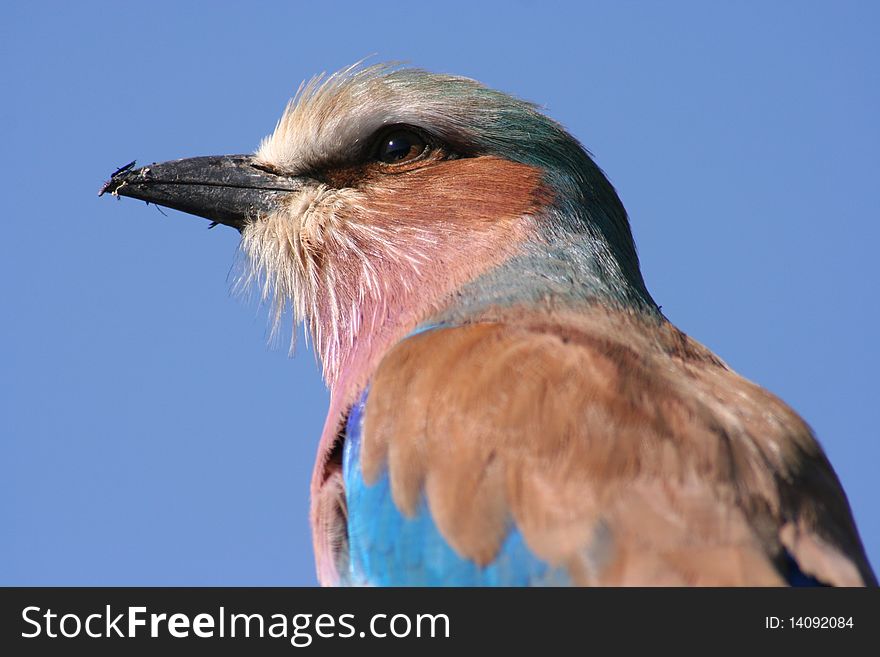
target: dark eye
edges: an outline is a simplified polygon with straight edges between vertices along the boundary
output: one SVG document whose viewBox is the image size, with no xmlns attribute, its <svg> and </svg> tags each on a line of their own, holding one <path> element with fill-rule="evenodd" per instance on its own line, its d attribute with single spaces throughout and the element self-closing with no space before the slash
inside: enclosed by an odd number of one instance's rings
<svg viewBox="0 0 880 657">
<path fill-rule="evenodd" d="M 427 145 L 423 137 L 413 130 L 405 129 L 396 129 L 385 134 L 379 142 L 376 158 L 380 161 L 387 164 L 398 164 L 415 160 L 425 152 Z"/>
</svg>

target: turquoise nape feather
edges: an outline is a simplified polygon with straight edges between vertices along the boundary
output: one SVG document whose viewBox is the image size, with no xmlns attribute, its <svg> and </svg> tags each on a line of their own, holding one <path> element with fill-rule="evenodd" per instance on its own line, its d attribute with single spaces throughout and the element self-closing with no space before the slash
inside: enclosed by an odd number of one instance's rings
<svg viewBox="0 0 880 657">
<path fill-rule="evenodd" d="M 709 350 L 675 328 L 662 314 L 644 284 L 625 208 L 608 179 L 577 140 L 533 105 L 465 78 L 402 67 L 358 65 L 305 84 L 255 154 L 192 158 L 116 171 L 100 192 L 133 197 L 207 218 L 240 230 L 246 263 L 242 284 L 257 283 L 272 306 L 275 326 L 288 308 L 308 327 L 332 395 L 311 484 L 311 520 L 319 578 L 324 585 L 711 585 L 715 586 L 876 585 L 843 489 L 812 431 L 795 412 L 775 396 L 737 374 Z"/>
</svg>

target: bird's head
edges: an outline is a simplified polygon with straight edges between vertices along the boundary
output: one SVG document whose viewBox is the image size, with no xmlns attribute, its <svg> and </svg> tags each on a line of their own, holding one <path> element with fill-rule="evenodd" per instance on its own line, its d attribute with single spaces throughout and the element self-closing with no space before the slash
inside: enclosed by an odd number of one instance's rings
<svg viewBox="0 0 880 657">
<path fill-rule="evenodd" d="M 258 281 L 264 297 L 273 304 L 276 323 L 289 304 L 297 320 L 307 322 L 331 385 L 355 360 L 364 363 L 423 322 L 467 315 L 495 304 L 599 301 L 656 311 L 642 279 L 626 213 L 612 185 L 577 141 L 532 105 L 467 79 L 406 68 L 381 65 L 351 68 L 302 86 L 272 133 L 252 155 L 191 158 L 118 171 L 101 191 L 137 198 L 204 217 L 240 230 L 247 264 L 245 280 Z"/>
</svg>

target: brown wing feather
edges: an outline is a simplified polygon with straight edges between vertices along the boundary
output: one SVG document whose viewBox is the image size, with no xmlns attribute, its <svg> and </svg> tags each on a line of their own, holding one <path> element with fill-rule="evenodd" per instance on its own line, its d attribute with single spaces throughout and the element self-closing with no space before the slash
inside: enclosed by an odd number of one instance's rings
<svg viewBox="0 0 880 657">
<path fill-rule="evenodd" d="M 459 553 L 483 564 L 491 562 L 512 522 L 518 527 L 531 550 L 552 564 L 567 566 L 576 584 L 620 584 L 784 585 L 785 549 L 806 573 L 832 585 L 875 584 L 841 486 L 807 425 L 781 400 L 733 372 L 713 354 L 665 322 L 596 308 L 587 313 L 543 315 L 532 320 L 524 313 L 498 313 L 466 327 L 433 330 L 403 341 L 384 358 L 373 380 L 366 412 L 362 459 L 368 483 L 389 467 L 395 504 L 412 515 L 423 493 L 441 533 Z"/>
</svg>

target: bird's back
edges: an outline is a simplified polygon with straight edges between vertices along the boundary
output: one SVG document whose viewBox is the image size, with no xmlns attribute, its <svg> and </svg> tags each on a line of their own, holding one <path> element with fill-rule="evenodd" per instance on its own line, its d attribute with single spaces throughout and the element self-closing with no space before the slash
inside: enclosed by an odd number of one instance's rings
<svg viewBox="0 0 880 657">
<path fill-rule="evenodd" d="M 515 308 L 490 312 L 467 325 L 435 327 L 402 340 L 385 358 L 349 413 L 345 431 L 344 476 L 347 522 L 340 574 L 344 582 L 389 585 L 485 585 L 558 584 L 603 585 L 778 585 L 802 583 L 854 585 L 875 583 L 840 484 L 806 424 L 778 398 L 734 373 L 719 358 L 661 319 L 596 307 L 538 314 Z"/>
</svg>

